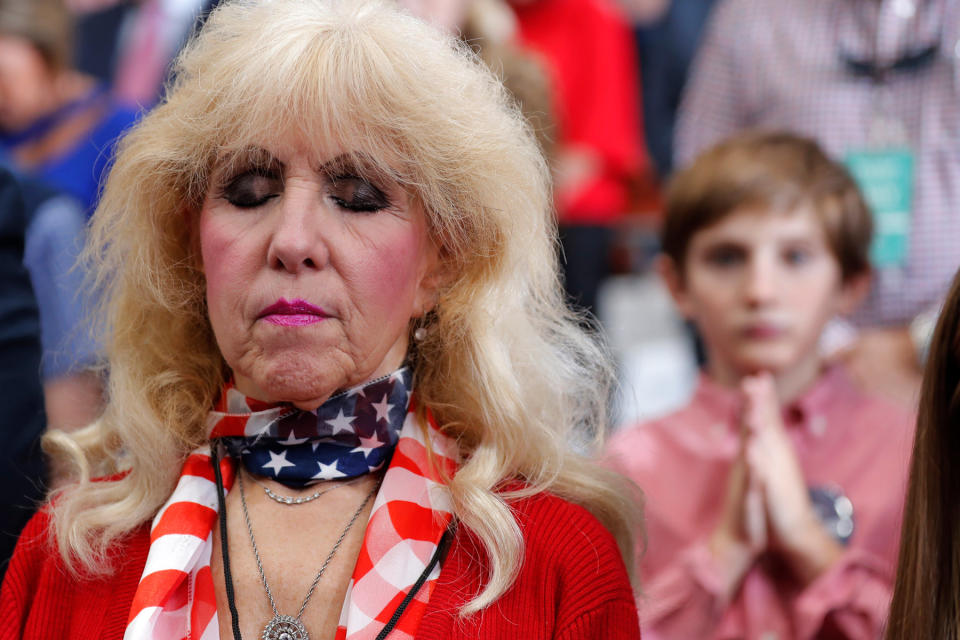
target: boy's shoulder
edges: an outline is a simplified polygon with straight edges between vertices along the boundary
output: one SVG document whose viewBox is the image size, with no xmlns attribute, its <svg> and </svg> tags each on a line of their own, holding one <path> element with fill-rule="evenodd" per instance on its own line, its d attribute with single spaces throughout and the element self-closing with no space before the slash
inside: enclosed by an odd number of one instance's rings
<svg viewBox="0 0 960 640">
<path fill-rule="evenodd" d="M 692 396 L 684 406 L 666 415 L 649 420 L 635 422 L 620 428 L 609 439 L 605 450 L 614 467 L 620 467 L 628 460 L 631 465 L 642 464 L 644 458 L 659 459 L 665 448 L 692 454 L 723 455 L 729 444 L 736 440 L 736 417 L 739 411 L 739 401 L 737 392 L 722 387 L 702 374 Z M 844 425 L 869 425 L 872 431 L 884 431 L 891 435 L 903 434 L 912 435 L 916 413 L 894 401 L 860 389 L 842 365 L 834 365 L 824 371 L 810 390 L 796 402 L 812 421 Z"/>
<path fill-rule="evenodd" d="M 692 395 L 681 407 L 663 415 L 647 419 L 641 419 L 621 426 L 612 434 L 607 444 L 607 451 L 620 449 L 631 450 L 653 438 L 658 438 L 666 436 L 683 439 L 687 435 L 701 435 L 705 430 L 714 435 L 733 426 L 739 407 L 739 399 L 736 392 L 723 388 L 703 373 L 694 388 Z"/>
<path fill-rule="evenodd" d="M 847 421 L 854 420 L 870 424 L 873 430 L 881 430 L 912 431 L 916 420 L 916 412 L 903 404 L 875 393 L 867 391 L 858 386 L 844 366 L 837 364 L 824 372 L 811 394 L 816 396 L 811 403 L 819 408 L 830 417 Z"/>
</svg>

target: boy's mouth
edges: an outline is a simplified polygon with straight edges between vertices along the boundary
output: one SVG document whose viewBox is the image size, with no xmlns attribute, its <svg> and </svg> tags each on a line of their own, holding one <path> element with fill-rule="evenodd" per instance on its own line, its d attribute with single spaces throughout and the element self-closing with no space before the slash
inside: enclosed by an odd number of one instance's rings
<svg viewBox="0 0 960 640">
<path fill-rule="evenodd" d="M 747 338 L 757 340 L 769 340 L 781 338 L 786 332 L 786 328 L 782 324 L 769 322 L 759 322 L 746 325 L 741 331 L 742 335 Z"/>
</svg>

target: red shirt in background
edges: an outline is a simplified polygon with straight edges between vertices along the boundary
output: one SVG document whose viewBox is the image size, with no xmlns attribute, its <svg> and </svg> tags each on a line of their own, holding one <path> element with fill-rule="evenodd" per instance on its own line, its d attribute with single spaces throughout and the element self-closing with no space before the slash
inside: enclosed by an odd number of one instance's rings
<svg viewBox="0 0 960 640">
<path fill-rule="evenodd" d="M 558 128 L 558 157 L 567 150 L 584 149 L 593 153 L 598 161 L 597 173 L 569 192 L 558 188 L 556 203 L 560 222 L 570 224 L 609 224 L 621 218 L 629 206 L 628 180 L 638 175 L 648 164 L 642 147 L 641 114 L 639 103 L 639 78 L 632 36 L 626 21 L 611 4 L 604 0 L 535 0 L 511 3 L 518 19 L 520 45 L 539 55 L 547 68 L 554 91 L 553 102 Z"/>
</svg>

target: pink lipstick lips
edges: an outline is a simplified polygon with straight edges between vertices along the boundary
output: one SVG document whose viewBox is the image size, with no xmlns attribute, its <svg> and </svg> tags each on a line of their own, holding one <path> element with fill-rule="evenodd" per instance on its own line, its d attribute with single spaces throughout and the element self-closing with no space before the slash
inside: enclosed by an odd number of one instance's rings
<svg viewBox="0 0 960 640">
<path fill-rule="evenodd" d="M 319 322 L 328 317 L 324 310 L 301 299 L 290 301 L 280 298 L 277 302 L 263 309 L 258 317 L 273 324 L 283 326 L 305 326 Z"/>
</svg>

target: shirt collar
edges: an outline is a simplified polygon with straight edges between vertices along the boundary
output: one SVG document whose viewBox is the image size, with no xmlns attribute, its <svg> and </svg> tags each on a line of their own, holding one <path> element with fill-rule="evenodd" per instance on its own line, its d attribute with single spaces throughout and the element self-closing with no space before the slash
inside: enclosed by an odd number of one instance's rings
<svg viewBox="0 0 960 640">
<path fill-rule="evenodd" d="M 844 368 L 838 365 L 831 365 L 824 370 L 811 387 L 799 397 L 784 407 L 782 413 L 787 428 L 798 427 L 821 436 L 825 425 L 823 419 L 837 403 L 858 393 Z M 741 409 L 741 399 L 739 390 L 721 385 L 704 373 L 701 373 L 699 382 L 693 396 L 692 403 L 705 408 L 710 414 L 728 422 L 734 430 L 738 427 L 738 419 Z"/>
</svg>

